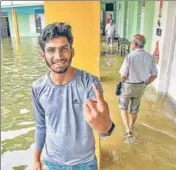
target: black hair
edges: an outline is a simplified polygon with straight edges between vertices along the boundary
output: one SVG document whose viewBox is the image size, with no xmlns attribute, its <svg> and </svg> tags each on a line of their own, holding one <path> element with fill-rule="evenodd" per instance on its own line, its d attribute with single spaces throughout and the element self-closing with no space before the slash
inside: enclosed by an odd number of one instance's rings
<svg viewBox="0 0 176 170">
<path fill-rule="evenodd" d="M 63 22 L 55 22 L 53 23 L 48 25 L 44 28 L 40 34 L 39 39 L 39 44 L 42 50 L 45 51 L 45 47 L 46 41 L 47 43 L 50 39 L 58 37 L 63 36 L 67 38 L 71 48 L 72 48 L 73 42 L 73 38 L 72 34 L 71 27 L 70 25 Z"/>
</svg>

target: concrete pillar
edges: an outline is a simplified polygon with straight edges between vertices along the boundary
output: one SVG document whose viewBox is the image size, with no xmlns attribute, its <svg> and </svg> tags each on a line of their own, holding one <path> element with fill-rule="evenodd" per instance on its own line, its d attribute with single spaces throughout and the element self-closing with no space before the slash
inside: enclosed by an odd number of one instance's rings
<svg viewBox="0 0 176 170">
<path fill-rule="evenodd" d="M 19 33 L 18 22 L 15 8 L 12 8 L 12 14 L 13 26 L 15 35 L 16 43 L 16 44 L 20 44 L 20 38 Z"/>
</svg>

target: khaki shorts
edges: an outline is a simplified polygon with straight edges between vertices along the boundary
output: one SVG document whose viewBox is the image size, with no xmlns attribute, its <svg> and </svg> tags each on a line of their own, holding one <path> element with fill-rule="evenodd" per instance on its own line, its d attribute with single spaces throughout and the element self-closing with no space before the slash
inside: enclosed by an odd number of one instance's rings
<svg viewBox="0 0 176 170">
<path fill-rule="evenodd" d="M 122 91 L 119 97 L 119 106 L 121 110 L 125 110 L 128 111 L 128 106 L 131 100 L 130 111 L 130 113 L 133 114 L 137 114 L 139 111 L 140 102 L 141 98 L 144 93 L 146 85 L 144 84 L 146 83 L 141 84 L 137 84 L 123 83 L 122 86 Z"/>
</svg>

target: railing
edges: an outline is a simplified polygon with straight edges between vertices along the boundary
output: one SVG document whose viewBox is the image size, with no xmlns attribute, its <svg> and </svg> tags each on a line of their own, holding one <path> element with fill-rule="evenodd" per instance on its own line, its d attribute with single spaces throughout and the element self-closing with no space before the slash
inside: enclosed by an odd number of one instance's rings
<svg viewBox="0 0 176 170">
<path fill-rule="evenodd" d="M 118 38 L 117 42 L 118 40 L 118 52 L 119 52 L 121 56 L 125 56 L 129 53 L 130 45 L 130 41 L 129 43 L 128 39 L 124 38 Z"/>
</svg>

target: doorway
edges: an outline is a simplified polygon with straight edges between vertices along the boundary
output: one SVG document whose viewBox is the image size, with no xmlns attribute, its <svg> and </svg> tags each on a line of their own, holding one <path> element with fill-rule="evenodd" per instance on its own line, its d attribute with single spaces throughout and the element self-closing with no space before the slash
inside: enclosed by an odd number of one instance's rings
<svg viewBox="0 0 176 170">
<path fill-rule="evenodd" d="M 10 28 L 9 23 L 8 16 L 1 16 L 1 36 L 4 37 L 10 37 Z"/>
</svg>

